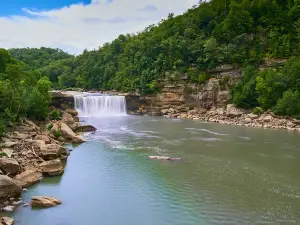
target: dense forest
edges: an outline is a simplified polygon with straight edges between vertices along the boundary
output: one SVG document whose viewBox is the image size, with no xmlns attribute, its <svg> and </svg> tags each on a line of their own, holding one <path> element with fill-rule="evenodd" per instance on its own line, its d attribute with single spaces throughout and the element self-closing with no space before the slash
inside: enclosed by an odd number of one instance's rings
<svg viewBox="0 0 300 225">
<path fill-rule="evenodd" d="M 38 49 L 15 49 L 9 50 L 13 56 L 29 65 L 39 73 L 47 76 L 56 88 L 77 87 L 87 89 L 110 90 L 114 89 L 126 92 L 138 91 L 143 94 L 159 91 L 160 80 L 166 78 L 175 72 L 186 73 L 189 78 L 189 82 L 203 83 L 210 78 L 207 71 L 219 65 L 227 63 L 244 69 L 244 78 L 232 89 L 232 101 L 240 107 L 249 108 L 261 107 L 263 109 L 273 109 L 276 113 L 286 115 L 300 115 L 300 0 L 212 0 L 210 1 L 201 1 L 182 15 L 175 16 L 171 12 L 168 17 L 157 24 L 149 26 L 142 31 L 134 35 L 125 34 L 93 51 L 85 51 L 77 57 L 73 57 L 58 50 L 51 51 L 45 48 Z M 265 59 L 288 59 L 285 68 L 260 71 L 256 68 L 265 62 Z"/>
<path fill-rule="evenodd" d="M 14 122 L 19 122 L 21 118 L 26 117 L 37 120 L 45 120 L 48 116 L 48 109 L 51 98 L 50 89 L 51 91 L 51 83 L 47 77 L 43 77 L 40 73 L 32 69 L 26 64 L 11 57 L 8 51 L 0 48 L 0 138 L 6 131 L 7 127 L 12 126 Z"/>
</svg>

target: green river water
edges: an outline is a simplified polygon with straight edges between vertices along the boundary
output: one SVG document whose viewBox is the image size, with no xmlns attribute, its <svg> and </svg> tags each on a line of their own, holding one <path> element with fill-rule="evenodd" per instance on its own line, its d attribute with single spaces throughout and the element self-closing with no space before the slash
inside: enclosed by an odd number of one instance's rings
<svg viewBox="0 0 300 225">
<path fill-rule="evenodd" d="M 64 202 L 61 206 L 40 210 L 33 210 L 29 207 L 19 208 L 12 214 L 17 224 L 24 225 L 162 225 L 247 224 L 300 224 L 300 134 L 281 130 L 270 130 L 213 124 L 189 120 L 175 120 L 158 117 L 123 116 L 119 117 L 86 120 L 86 122 L 96 126 L 99 130 L 92 134 L 86 134 L 87 142 L 77 147 L 72 147 L 73 151 L 69 157 L 65 173 L 62 177 L 46 178 L 23 194 L 23 200 L 30 201 L 31 196 L 36 195 L 54 196 Z M 163 155 L 183 158 L 180 162 L 160 161 L 151 161 L 146 158 L 151 155 Z"/>
</svg>

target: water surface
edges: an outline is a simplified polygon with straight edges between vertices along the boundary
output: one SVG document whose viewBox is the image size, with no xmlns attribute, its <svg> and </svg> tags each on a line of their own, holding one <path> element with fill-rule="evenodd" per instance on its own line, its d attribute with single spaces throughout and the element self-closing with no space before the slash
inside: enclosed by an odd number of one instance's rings
<svg viewBox="0 0 300 225">
<path fill-rule="evenodd" d="M 64 202 L 58 207 L 41 210 L 33 210 L 29 208 L 19 208 L 13 215 L 19 225 L 99 225 L 176 225 L 235 224 L 300 224 L 300 156 L 299 133 L 275 130 L 269 130 L 204 123 L 190 120 L 175 120 L 157 117 L 144 117 L 126 116 L 100 119 L 87 119 L 87 123 L 93 123 L 99 130 L 93 134 L 87 134 L 88 142 L 76 147 L 69 158 L 65 173 L 62 177 L 45 179 L 39 184 L 32 187 L 23 195 L 23 199 L 29 201 L 31 196 L 36 195 L 54 196 Z M 163 155 L 183 158 L 182 162 L 147 161 L 148 155 Z"/>
</svg>

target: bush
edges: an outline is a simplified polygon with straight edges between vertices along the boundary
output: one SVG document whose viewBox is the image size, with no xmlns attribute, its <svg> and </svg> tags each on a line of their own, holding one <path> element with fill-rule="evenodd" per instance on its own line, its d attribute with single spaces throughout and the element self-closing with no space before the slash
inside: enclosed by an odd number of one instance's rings
<svg viewBox="0 0 300 225">
<path fill-rule="evenodd" d="M 300 115 L 298 115 L 294 118 L 297 120 L 300 120 Z"/>
<path fill-rule="evenodd" d="M 285 115 L 292 116 L 299 115 L 300 113 L 300 94 L 298 90 L 296 91 L 289 90 L 284 93 L 282 98 L 278 100 L 276 105 L 273 109 L 274 113 L 280 115 Z"/>
<path fill-rule="evenodd" d="M 46 128 L 48 131 L 52 129 L 53 125 L 54 124 L 48 124 L 47 123 Z"/>
<path fill-rule="evenodd" d="M 62 136 L 61 131 L 57 130 L 55 130 L 52 132 L 55 137 L 58 138 Z"/>
<path fill-rule="evenodd" d="M 4 121 L 5 120 L 0 119 L 0 139 L 5 136 L 6 132 L 7 132 L 7 127 Z"/>
<path fill-rule="evenodd" d="M 56 109 L 54 110 L 52 110 L 50 114 L 50 118 L 53 120 L 60 120 L 61 119 L 60 114 L 60 112 Z"/>
<path fill-rule="evenodd" d="M 254 107 L 253 114 L 259 115 L 263 114 L 263 109 L 260 107 L 256 107 L 255 109 Z"/>
</svg>

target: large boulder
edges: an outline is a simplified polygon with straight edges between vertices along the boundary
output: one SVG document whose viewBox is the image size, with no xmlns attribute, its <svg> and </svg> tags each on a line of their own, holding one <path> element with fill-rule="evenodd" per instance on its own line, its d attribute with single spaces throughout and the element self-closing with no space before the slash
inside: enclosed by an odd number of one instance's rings
<svg viewBox="0 0 300 225">
<path fill-rule="evenodd" d="M 14 175 L 18 173 L 19 173 L 20 169 L 19 163 L 14 159 L 10 158 L 6 158 L 2 157 L 1 159 L 0 157 L 0 168 L 5 174 Z"/>
<path fill-rule="evenodd" d="M 82 143 L 86 141 L 81 137 L 73 132 L 73 130 L 66 124 L 62 122 L 60 124 L 60 130 L 62 134 L 63 137 L 68 140 L 72 141 L 74 143 Z"/>
<path fill-rule="evenodd" d="M 3 200 L 1 201 L 11 198 L 18 197 L 21 195 L 22 191 L 22 187 L 15 181 L 9 177 L 5 175 L 0 175 L 0 200 Z"/>
<path fill-rule="evenodd" d="M 23 172 L 22 173 L 17 175 L 14 179 L 19 182 L 22 186 L 23 187 L 28 187 L 39 182 L 41 180 L 42 176 L 42 174 L 35 169 L 30 169 L 32 170 L 27 170 Z"/>
<path fill-rule="evenodd" d="M 0 225 L 13 225 L 15 222 L 13 218 L 7 217 L 1 217 L 0 220 Z"/>
<path fill-rule="evenodd" d="M 228 104 L 227 106 L 226 115 L 230 117 L 235 117 L 240 116 L 246 113 L 245 112 L 243 109 L 240 109 L 234 106 L 236 105 L 232 104 Z"/>
<path fill-rule="evenodd" d="M 94 126 L 90 125 L 79 125 L 75 130 L 75 132 L 93 132 L 97 130 Z"/>
<path fill-rule="evenodd" d="M 43 174 L 50 176 L 58 176 L 63 174 L 64 172 L 64 167 L 62 161 L 58 159 L 55 160 L 47 161 L 40 164 L 39 166 Z"/>
<path fill-rule="evenodd" d="M 37 154 L 42 158 L 46 160 L 56 159 L 61 157 L 63 155 L 67 155 L 68 151 L 63 147 L 59 145 L 55 144 L 49 144 L 41 147 Z"/>
<path fill-rule="evenodd" d="M 60 204 L 62 204 L 63 203 L 59 200 L 53 197 L 39 196 L 36 196 L 32 197 L 32 199 L 31 206 L 34 207 L 51 207 L 56 206 Z"/>
</svg>

